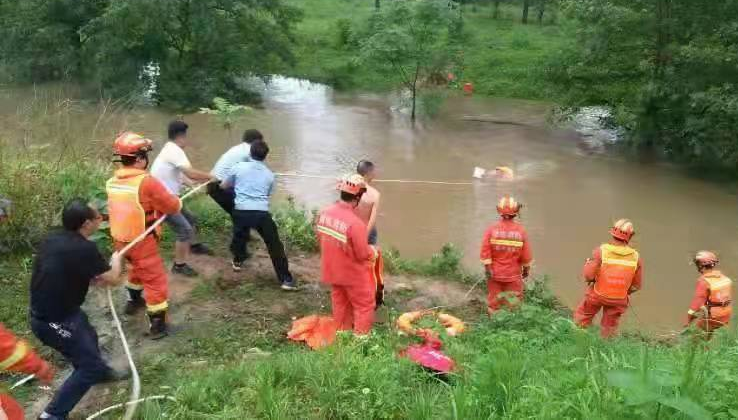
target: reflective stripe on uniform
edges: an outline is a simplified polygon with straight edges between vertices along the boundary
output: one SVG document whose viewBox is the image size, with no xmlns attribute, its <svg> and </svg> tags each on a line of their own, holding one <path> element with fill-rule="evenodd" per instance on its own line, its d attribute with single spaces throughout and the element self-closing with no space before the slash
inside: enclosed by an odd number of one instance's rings
<svg viewBox="0 0 738 420">
<path fill-rule="evenodd" d="M 522 241 L 509 240 L 497 239 L 490 239 L 490 243 L 494 245 L 500 245 L 507 246 L 518 247 L 522 248 L 524 244 Z"/>
<path fill-rule="evenodd" d="M 719 279 L 714 281 L 710 280 L 708 280 L 708 285 L 709 283 L 711 289 L 718 289 L 730 286 L 732 282 L 729 278 L 723 277 Z"/>
<path fill-rule="evenodd" d="M 694 310 L 690 309 L 688 311 L 688 315 L 694 315 L 696 312 Z"/>
<path fill-rule="evenodd" d="M 29 350 L 27 345 L 24 341 L 19 341 L 16 345 L 14 350 L 12 354 L 4 360 L 0 361 L 0 371 L 6 370 L 21 361 L 25 357 Z"/>
<path fill-rule="evenodd" d="M 319 225 L 318 224 L 317 229 L 320 233 L 321 233 L 325 234 L 334 238 L 340 241 L 341 242 L 346 243 L 347 239 L 346 235 L 325 226 Z"/>
<path fill-rule="evenodd" d="M 490 259 L 485 259 L 481 260 L 481 262 L 483 265 L 488 265 L 492 264 L 492 260 Z"/>
<path fill-rule="evenodd" d="M 165 301 L 161 303 L 154 305 L 147 305 L 147 312 L 151 313 L 155 313 L 163 311 L 167 309 L 168 309 L 168 303 L 169 302 Z"/>
<path fill-rule="evenodd" d="M 637 267 L 638 263 L 638 261 L 628 260 L 609 258 L 602 258 L 602 262 L 605 264 L 618 265 L 630 267 Z"/>
<path fill-rule="evenodd" d="M 135 284 L 128 282 L 127 282 L 125 287 L 132 290 L 136 290 L 139 291 L 144 289 L 143 285 L 139 284 Z"/>
</svg>

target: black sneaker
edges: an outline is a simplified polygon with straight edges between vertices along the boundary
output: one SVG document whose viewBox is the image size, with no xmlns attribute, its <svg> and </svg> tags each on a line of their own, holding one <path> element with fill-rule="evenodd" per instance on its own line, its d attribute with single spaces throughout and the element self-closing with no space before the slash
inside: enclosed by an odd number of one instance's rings
<svg viewBox="0 0 738 420">
<path fill-rule="evenodd" d="M 294 279 L 290 279 L 290 280 L 282 282 L 281 287 L 282 290 L 290 291 L 294 291 L 298 290 L 298 287 Z"/>
<path fill-rule="evenodd" d="M 116 382 L 126 380 L 131 378 L 132 374 L 129 369 L 121 370 L 111 368 L 111 370 L 108 376 L 104 381 L 106 383 Z"/>
<path fill-rule="evenodd" d="M 181 275 L 189 277 L 197 277 L 198 275 L 197 271 L 196 271 L 186 263 L 178 264 L 174 263 L 171 269 L 172 273 Z"/>
<path fill-rule="evenodd" d="M 234 272 L 239 272 L 242 270 L 243 262 L 238 262 L 234 260 L 232 262 L 232 268 Z"/>
<path fill-rule="evenodd" d="M 193 254 L 204 255 L 212 256 L 215 255 L 213 251 L 206 245 L 202 243 L 199 243 L 195 244 L 191 244 L 190 249 Z"/>
</svg>

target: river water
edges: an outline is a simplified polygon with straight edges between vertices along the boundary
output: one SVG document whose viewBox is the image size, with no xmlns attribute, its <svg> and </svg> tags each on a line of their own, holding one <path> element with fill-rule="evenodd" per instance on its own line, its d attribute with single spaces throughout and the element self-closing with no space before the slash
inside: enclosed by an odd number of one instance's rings
<svg viewBox="0 0 738 420">
<path fill-rule="evenodd" d="M 473 182 L 469 185 L 377 184 L 382 196 L 379 230 L 381 244 L 398 248 L 403 256 L 428 258 L 448 241 L 458 245 L 465 254 L 465 265 L 478 270 L 478 252 L 484 228 L 496 219 L 495 205 L 500 194 L 512 194 L 525 205 L 521 219 L 529 231 L 535 258 L 534 272 L 549 274 L 554 291 L 570 308 L 579 301 L 584 290 L 579 274 L 583 263 L 595 246 L 608 239 L 608 228 L 616 218 L 631 217 L 638 232 L 633 243 L 644 259 L 644 290 L 633 297 L 634 311 L 624 319 L 626 327 L 663 331 L 676 328 L 685 316 L 697 275 L 690 263 L 694 251 L 705 248 L 718 251 L 723 259 L 723 270 L 729 275 L 738 275 L 738 264 L 732 259 L 738 252 L 735 235 L 735 194 L 723 187 L 688 177 L 667 165 L 645 164 L 602 152 L 590 131 L 551 127 L 546 121 L 551 104 L 516 100 L 460 97 L 450 98 L 435 119 L 412 126 L 387 96 L 367 94 L 339 94 L 324 86 L 293 79 L 275 78 L 266 90 L 265 108 L 251 112 L 228 133 L 211 115 L 186 115 L 194 144 L 189 152 L 195 164 L 206 169 L 230 146 L 237 143 L 238 133 L 251 126 L 264 132 L 272 149 L 268 162 L 275 171 L 335 177 L 351 170 L 359 159 L 370 159 L 378 165 L 381 178 L 398 179 Z M 167 122 L 175 116 L 156 109 L 146 108 L 101 119 L 83 112 L 71 124 L 88 132 L 100 121 L 115 129 L 132 128 L 162 140 Z M 310 178 L 280 177 L 279 196 L 292 195 L 308 207 L 324 206 L 336 198 L 333 181 Z M 6 90 L 0 97 L 0 116 L 10 121 L 32 93 Z M 472 180 L 473 167 L 492 168 L 503 165 L 515 169 L 514 181 Z"/>
</svg>

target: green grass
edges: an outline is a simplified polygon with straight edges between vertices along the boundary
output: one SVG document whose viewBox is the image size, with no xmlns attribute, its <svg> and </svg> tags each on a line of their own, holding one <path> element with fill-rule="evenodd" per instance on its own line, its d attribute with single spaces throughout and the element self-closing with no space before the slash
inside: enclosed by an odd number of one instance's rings
<svg viewBox="0 0 738 420">
<path fill-rule="evenodd" d="M 529 25 L 519 23 L 520 10 L 516 7 L 502 6 L 500 19 L 492 19 L 491 6 L 465 6 L 463 14 L 467 39 L 463 47 L 463 64 L 457 75 L 463 83 L 468 81 L 474 84 L 476 93 L 483 95 L 535 99 L 550 99 L 549 90 L 541 74 L 542 64 L 550 54 L 556 53 L 565 42 L 563 31 L 556 25 L 552 24 L 548 14 L 542 26 L 535 23 L 535 17 Z M 325 83 L 344 90 L 354 89 L 372 91 L 384 91 L 394 88 L 394 82 L 368 66 L 356 64 L 357 46 L 351 42 L 352 35 L 361 29 L 374 10 L 374 2 L 367 0 L 293 0 L 305 11 L 304 20 L 297 25 L 296 67 L 287 71 L 288 75 Z"/>
</svg>

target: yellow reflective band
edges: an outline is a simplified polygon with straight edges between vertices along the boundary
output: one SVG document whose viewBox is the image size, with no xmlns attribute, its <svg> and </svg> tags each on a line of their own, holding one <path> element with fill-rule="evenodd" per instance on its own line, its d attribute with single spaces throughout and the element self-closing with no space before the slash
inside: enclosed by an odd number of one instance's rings
<svg viewBox="0 0 738 420">
<path fill-rule="evenodd" d="M 147 305 L 147 312 L 150 313 L 155 313 L 163 311 L 167 309 L 168 307 L 168 303 L 169 302 L 165 301 L 161 303 L 154 305 Z"/>
<path fill-rule="evenodd" d="M 491 239 L 490 242 L 491 244 L 498 245 L 517 247 L 522 248 L 524 244 L 522 241 L 509 240 L 495 239 Z"/>
<path fill-rule="evenodd" d="M 21 361 L 25 357 L 29 350 L 27 345 L 24 341 L 19 341 L 16 346 L 12 354 L 7 358 L 1 361 L 0 362 L 0 371 L 6 370 Z"/>
<path fill-rule="evenodd" d="M 129 282 L 127 282 L 125 287 L 132 290 L 136 290 L 138 291 L 143 290 L 143 285 L 135 284 L 133 284 Z"/>
<path fill-rule="evenodd" d="M 722 279 L 712 282 L 713 281 L 708 281 L 709 284 L 711 289 L 718 289 L 726 287 L 731 285 L 732 281 L 730 279 L 726 278 L 720 278 Z"/>
<path fill-rule="evenodd" d="M 630 267 L 637 267 L 638 262 L 637 261 L 627 260 L 608 258 L 603 258 L 602 261 L 605 264 L 618 265 Z"/>
<path fill-rule="evenodd" d="M 108 188 L 109 192 L 118 193 L 133 193 L 137 194 L 138 192 L 138 186 L 129 186 L 117 184 L 110 184 L 106 187 Z"/>
<path fill-rule="evenodd" d="M 696 312 L 693 310 L 689 309 L 688 311 L 688 315 L 694 315 Z"/>
<path fill-rule="evenodd" d="M 483 265 L 488 265 L 492 264 L 492 260 L 490 259 L 485 259 L 481 260 L 481 262 Z"/>
<path fill-rule="evenodd" d="M 320 232 L 330 236 L 346 244 L 347 240 L 347 239 L 346 235 L 340 233 L 334 230 L 324 226 L 320 225 L 316 227 L 319 232 Z"/>
</svg>

